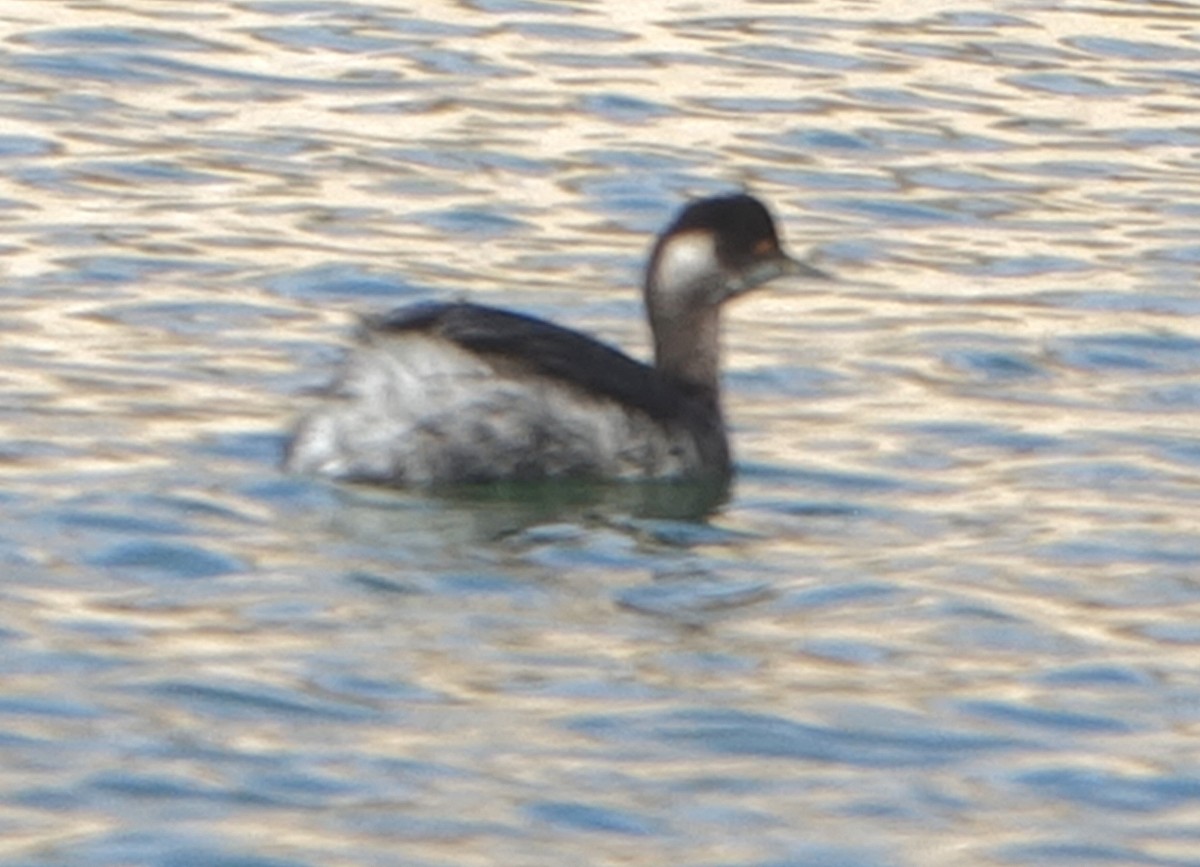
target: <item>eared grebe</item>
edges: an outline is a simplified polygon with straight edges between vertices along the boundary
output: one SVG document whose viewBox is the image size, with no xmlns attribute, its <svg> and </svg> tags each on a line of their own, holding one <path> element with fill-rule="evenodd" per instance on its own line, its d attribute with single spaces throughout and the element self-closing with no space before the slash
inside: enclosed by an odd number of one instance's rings
<svg viewBox="0 0 1200 867">
<path fill-rule="evenodd" d="M 288 469 L 349 480 L 415 486 L 575 477 L 631 479 L 729 477 L 730 458 L 719 395 L 719 316 L 721 304 L 781 275 L 826 276 L 782 252 L 771 215 L 756 198 L 741 193 L 696 201 L 686 207 L 653 246 L 644 282 L 644 301 L 654 341 L 655 365 L 648 366 L 588 336 L 536 318 L 472 303 L 423 303 L 363 321 L 359 344 L 349 356 L 327 403 L 299 424 L 285 459 Z"/>
</svg>

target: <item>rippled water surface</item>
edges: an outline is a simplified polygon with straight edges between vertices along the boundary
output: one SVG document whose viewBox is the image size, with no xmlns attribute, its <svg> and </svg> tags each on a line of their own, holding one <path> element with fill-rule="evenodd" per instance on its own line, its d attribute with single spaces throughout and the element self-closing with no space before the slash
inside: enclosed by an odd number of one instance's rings
<svg viewBox="0 0 1200 867">
<path fill-rule="evenodd" d="M 883 867 L 974 865 L 1200 865 L 1200 16 L 1191 2 L 817 2 L 628 3 L 269 0 L 230 2 L 7 0 L 0 7 L 0 562 L 0 863 L 18 865 L 637 865 Z M 698 520 L 679 491 L 550 489 L 446 499 L 334 487 L 277 471 L 282 435 L 335 363 L 357 314 L 420 298 L 466 296 L 564 320 L 645 354 L 635 283 L 650 237 L 685 198 L 744 185 L 772 203 L 791 246 L 840 278 L 827 286 L 781 284 L 731 311 L 726 339 L 739 480 L 728 501 Z"/>
</svg>

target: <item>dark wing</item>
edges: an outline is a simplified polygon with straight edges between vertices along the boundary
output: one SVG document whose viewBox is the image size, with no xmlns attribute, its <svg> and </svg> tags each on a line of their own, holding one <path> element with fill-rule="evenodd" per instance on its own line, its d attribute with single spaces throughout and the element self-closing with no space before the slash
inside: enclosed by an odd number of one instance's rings
<svg viewBox="0 0 1200 867">
<path fill-rule="evenodd" d="M 585 392 L 639 409 L 656 418 L 667 419 L 678 416 L 698 395 L 661 375 L 658 371 L 591 337 L 537 318 L 477 304 L 431 302 L 402 308 L 364 322 L 369 331 L 387 334 L 418 332 L 446 339 L 468 351 L 571 385 Z"/>
</svg>

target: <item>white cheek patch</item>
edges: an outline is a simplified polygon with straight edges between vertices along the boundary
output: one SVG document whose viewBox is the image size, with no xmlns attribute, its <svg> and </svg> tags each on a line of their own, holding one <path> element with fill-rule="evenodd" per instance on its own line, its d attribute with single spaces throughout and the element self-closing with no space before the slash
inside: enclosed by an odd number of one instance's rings
<svg viewBox="0 0 1200 867">
<path fill-rule="evenodd" d="M 685 290 L 710 279 L 721 270 L 717 259 L 715 240 L 711 233 L 704 231 L 692 231 L 675 235 L 667 239 L 660 250 L 655 266 L 655 282 L 659 290 L 669 293 Z"/>
</svg>

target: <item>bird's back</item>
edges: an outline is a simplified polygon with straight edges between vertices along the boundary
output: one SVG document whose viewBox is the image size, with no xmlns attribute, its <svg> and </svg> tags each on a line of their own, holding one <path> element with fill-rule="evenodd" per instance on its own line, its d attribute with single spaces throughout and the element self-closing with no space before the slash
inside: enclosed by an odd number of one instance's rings
<svg viewBox="0 0 1200 867">
<path fill-rule="evenodd" d="M 286 460 L 290 469 L 356 480 L 423 486 L 501 480 L 571 477 L 658 478 L 706 475 L 728 472 L 728 452 L 715 395 L 696 392 L 664 378 L 657 370 L 585 335 L 538 319 L 474 304 L 424 304 L 364 322 L 358 346 L 349 355 L 329 403 L 300 422 Z"/>
</svg>

